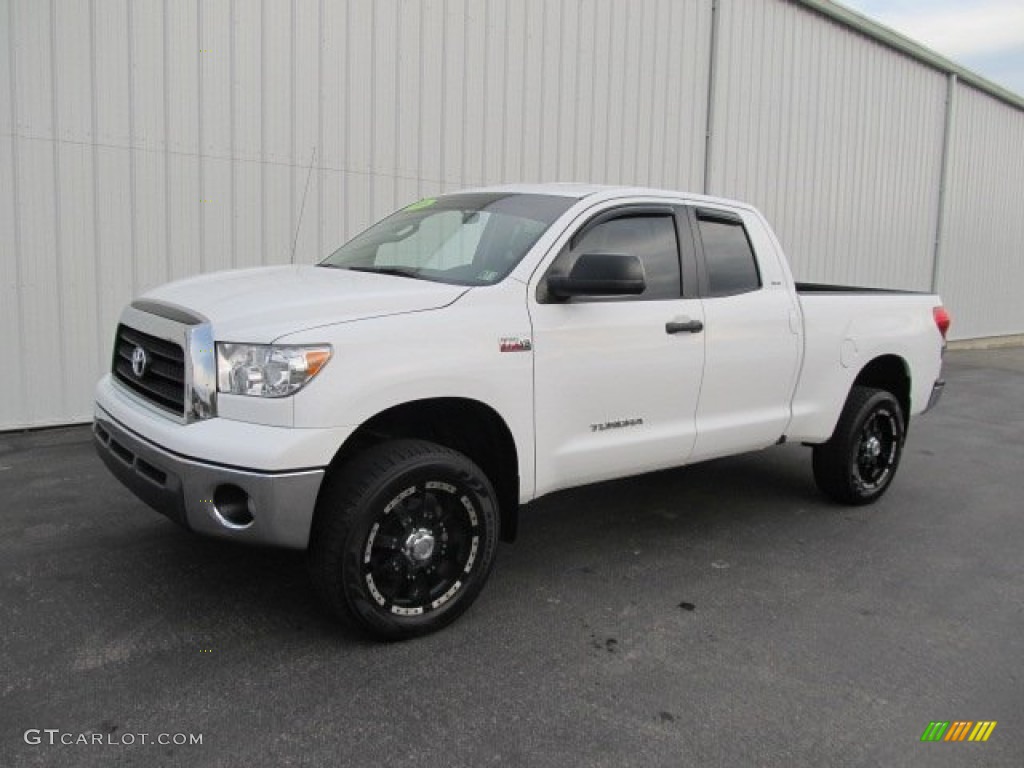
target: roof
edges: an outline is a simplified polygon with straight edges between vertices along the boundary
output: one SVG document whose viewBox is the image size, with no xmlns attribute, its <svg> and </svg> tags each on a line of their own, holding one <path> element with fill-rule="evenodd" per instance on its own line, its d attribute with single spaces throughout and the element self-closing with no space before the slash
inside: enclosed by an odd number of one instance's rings
<svg viewBox="0 0 1024 768">
<path fill-rule="evenodd" d="M 750 204 L 732 199 L 721 198 L 683 190 L 676 190 L 625 185 L 603 185 L 573 182 L 551 182 L 549 183 L 515 184 L 498 185 L 454 191 L 450 194 L 471 193 L 492 193 L 545 195 L 565 197 L 579 200 L 587 197 L 598 196 L 602 199 L 613 199 L 621 197 L 659 197 L 681 199 L 699 203 L 723 204 L 734 207 L 750 208 Z"/>
<path fill-rule="evenodd" d="M 522 194 L 535 194 L 564 197 L 579 199 L 597 193 L 617 189 L 613 186 L 592 184 L 577 182 L 552 182 L 550 183 L 525 183 L 494 185 L 483 187 L 458 190 L 458 192 Z"/>
</svg>

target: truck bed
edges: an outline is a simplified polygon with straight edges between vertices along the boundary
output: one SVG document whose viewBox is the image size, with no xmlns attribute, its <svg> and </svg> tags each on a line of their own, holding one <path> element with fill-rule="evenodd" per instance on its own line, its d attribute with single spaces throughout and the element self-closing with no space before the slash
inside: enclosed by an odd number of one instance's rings
<svg viewBox="0 0 1024 768">
<path fill-rule="evenodd" d="M 796 282 L 795 286 L 798 294 L 868 294 L 923 295 L 931 295 L 927 292 L 893 289 L 889 289 L 816 283 Z"/>
</svg>

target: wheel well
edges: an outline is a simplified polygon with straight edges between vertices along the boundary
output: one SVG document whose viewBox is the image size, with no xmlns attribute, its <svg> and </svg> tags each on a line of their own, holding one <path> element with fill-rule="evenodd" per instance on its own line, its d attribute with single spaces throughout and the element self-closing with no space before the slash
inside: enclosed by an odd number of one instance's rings
<svg viewBox="0 0 1024 768">
<path fill-rule="evenodd" d="M 503 541 L 514 541 L 518 524 L 519 490 L 518 456 L 513 436 L 503 419 L 490 407 L 478 401 L 462 398 L 436 398 L 408 402 L 383 411 L 362 424 L 349 438 L 334 457 L 331 467 L 342 463 L 371 445 L 390 439 L 401 438 L 417 438 L 437 443 L 464 454 L 481 468 L 493 485 L 498 498 L 501 524 L 500 536 Z"/>
<path fill-rule="evenodd" d="M 905 426 L 909 426 L 911 401 L 910 403 L 911 381 L 906 362 L 901 358 L 895 355 L 885 355 L 874 359 L 862 369 L 855 380 L 853 385 L 869 386 L 890 392 L 899 402 L 903 412 Z"/>
</svg>

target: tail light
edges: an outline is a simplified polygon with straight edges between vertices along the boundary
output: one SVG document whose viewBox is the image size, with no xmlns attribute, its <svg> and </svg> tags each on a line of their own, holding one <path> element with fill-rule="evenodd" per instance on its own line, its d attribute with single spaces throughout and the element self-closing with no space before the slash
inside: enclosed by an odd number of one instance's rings
<svg viewBox="0 0 1024 768">
<path fill-rule="evenodd" d="M 951 324 L 951 317 L 947 310 L 941 306 L 933 307 L 933 316 L 937 327 L 944 340 L 946 339 L 948 330 Z"/>
</svg>

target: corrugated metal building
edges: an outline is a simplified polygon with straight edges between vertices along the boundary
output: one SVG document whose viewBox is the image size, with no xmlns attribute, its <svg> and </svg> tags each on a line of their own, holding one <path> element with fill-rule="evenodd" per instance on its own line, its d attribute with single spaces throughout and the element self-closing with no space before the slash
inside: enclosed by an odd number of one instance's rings
<svg viewBox="0 0 1024 768">
<path fill-rule="evenodd" d="M 312 164 L 296 260 L 308 263 L 396 206 L 436 192 L 501 181 L 574 180 L 664 186 L 738 197 L 759 205 L 775 224 L 800 279 L 938 290 L 954 312 L 956 338 L 1024 333 L 1024 215 L 1024 101 L 894 34 L 824 0 L 0 0 L 0 315 L 5 363 L 0 369 L 0 429 L 88 420 L 93 383 L 108 365 L 112 333 L 121 305 L 149 286 L 202 271 L 287 262 Z"/>
</svg>

